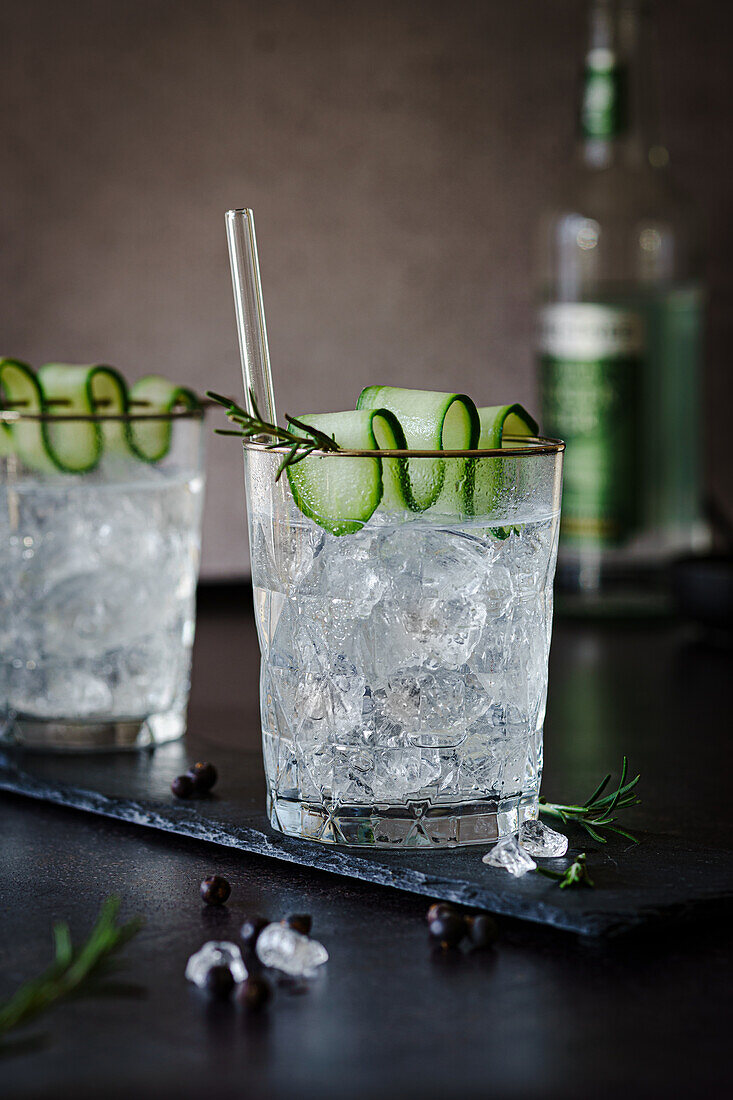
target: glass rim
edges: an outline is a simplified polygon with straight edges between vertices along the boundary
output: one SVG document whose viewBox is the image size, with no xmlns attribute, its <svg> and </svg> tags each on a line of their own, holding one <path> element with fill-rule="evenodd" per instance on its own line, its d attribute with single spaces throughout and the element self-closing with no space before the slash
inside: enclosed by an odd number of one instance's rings
<svg viewBox="0 0 733 1100">
<path fill-rule="evenodd" d="M 193 409 L 183 407 L 165 412 L 145 412 L 107 413 L 100 411 L 91 414 L 77 413 L 56 413 L 52 412 L 30 413 L 20 408 L 12 409 L 0 409 L 0 422 L 10 424 L 21 422 L 39 422 L 62 423 L 87 422 L 97 423 L 114 422 L 161 421 L 172 421 L 191 419 L 198 420 L 203 419 L 206 409 L 214 404 L 210 402 L 202 402 L 201 407 Z"/>
<path fill-rule="evenodd" d="M 450 450 L 349 450 L 327 451 L 315 449 L 307 457 L 339 458 L 352 457 L 375 458 L 424 458 L 428 459 L 463 458 L 502 458 L 561 454 L 567 448 L 564 441 L 553 437 L 535 436 L 506 436 L 507 441 L 517 445 L 507 447 L 488 449 Z M 287 444 L 279 444 L 275 446 L 260 441 L 243 439 L 244 450 L 256 453 L 270 453 L 277 456 L 286 456 L 292 448 Z M 520 441 L 524 441 L 524 446 L 518 445 Z"/>
</svg>

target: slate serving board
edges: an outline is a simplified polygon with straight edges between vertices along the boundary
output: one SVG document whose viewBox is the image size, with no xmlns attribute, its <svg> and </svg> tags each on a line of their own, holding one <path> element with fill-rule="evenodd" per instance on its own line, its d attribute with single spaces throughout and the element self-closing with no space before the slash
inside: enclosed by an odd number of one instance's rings
<svg viewBox="0 0 733 1100">
<path fill-rule="evenodd" d="M 259 754 L 217 750 L 215 758 L 221 777 L 214 796 L 182 802 L 172 798 L 169 782 L 199 756 L 180 741 L 148 752 L 91 756 L 36 755 L 13 749 L 0 753 L 0 789 L 196 839 L 424 895 L 463 904 L 589 936 L 615 935 L 654 921 L 704 910 L 733 908 L 733 857 L 729 851 L 711 849 L 678 837 L 644 834 L 638 847 L 620 839 L 599 847 L 582 833 L 571 833 L 571 853 L 586 850 L 597 888 L 561 891 L 552 881 L 533 873 L 518 879 L 480 862 L 484 848 L 395 852 L 337 848 L 283 836 L 271 829 L 264 814 L 264 779 Z M 566 861 L 555 861 L 547 866 L 564 867 Z"/>
</svg>

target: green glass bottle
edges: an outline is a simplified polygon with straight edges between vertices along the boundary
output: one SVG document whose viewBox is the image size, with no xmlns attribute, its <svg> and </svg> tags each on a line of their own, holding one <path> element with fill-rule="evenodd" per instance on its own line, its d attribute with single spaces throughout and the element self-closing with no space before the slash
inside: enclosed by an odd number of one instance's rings
<svg viewBox="0 0 733 1100">
<path fill-rule="evenodd" d="M 577 155 L 541 228 L 538 348 L 543 431 L 567 441 L 558 586 L 578 608 L 650 609 L 665 602 L 662 565 L 672 556 L 705 546 L 708 538 L 701 511 L 700 372 L 703 301 L 694 213 L 669 179 L 666 150 L 652 142 L 649 102 L 648 14 L 645 6 L 631 0 L 591 0 L 590 33 L 583 74 Z"/>
</svg>

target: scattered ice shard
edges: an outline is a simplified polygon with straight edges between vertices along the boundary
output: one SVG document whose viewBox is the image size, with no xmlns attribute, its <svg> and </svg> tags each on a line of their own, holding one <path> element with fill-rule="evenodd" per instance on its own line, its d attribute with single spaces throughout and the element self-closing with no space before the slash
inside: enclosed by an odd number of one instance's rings
<svg viewBox="0 0 733 1100">
<path fill-rule="evenodd" d="M 185 977 L 200 987 L 204 988 L 209 970 L 215 966 L 227 966 L 230 970 L 235 981 L 239 983 L 245 980 L 248 975 L 240 949 L 236 944 L 225 941 L 209 941 L 202 946 L 200 950 L 190 957 L 186 966 Z"/>
<path fill-rule="evenodd" d="M 519 877 L 536 868 L 536 864 L 529 854 L 519 846 L 516 835 L 509 835 L 500 840 L 483 858 L 483 862 L 491 866 L 503 868 L 513 875 Z"/>
<path fill-rule="evenodd" d="M 553 858 L 564 856 L 568 848 L 568 838 L 564 835 L 547 826 L 541 820 L 525 820 L 521 826 L 519 834 L 519 843 L 522 849 L 532 857 Z"/>
<path fill-rule="evenodd" d="M 256 945 L 256 953 L 263 965 L 274 968 L 293 976 L 310 976 L 316 968 L 328 960 L 328 953 L 321 943 L 293 930 L 286 925 L 278 923 L 270 923 L 259 935 Z"/>
</svg>

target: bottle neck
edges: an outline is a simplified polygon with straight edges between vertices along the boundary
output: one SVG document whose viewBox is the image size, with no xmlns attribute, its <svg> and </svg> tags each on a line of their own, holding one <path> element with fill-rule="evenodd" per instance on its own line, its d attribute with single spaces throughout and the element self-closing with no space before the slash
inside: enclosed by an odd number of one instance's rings
<svg viewBox="0 0 733 1100">
<path fill-rule="evenodd" d="M 579 150 L 582 161 L 590 168 L 601 169 L 618 163 L 639 168 L 648 164 L 649 136 L 649 98 L 645 51 L 646 23 L 637 0 L 591 0 L 589 38 L 584 68 L 579 123 Z"/>
</svg>

